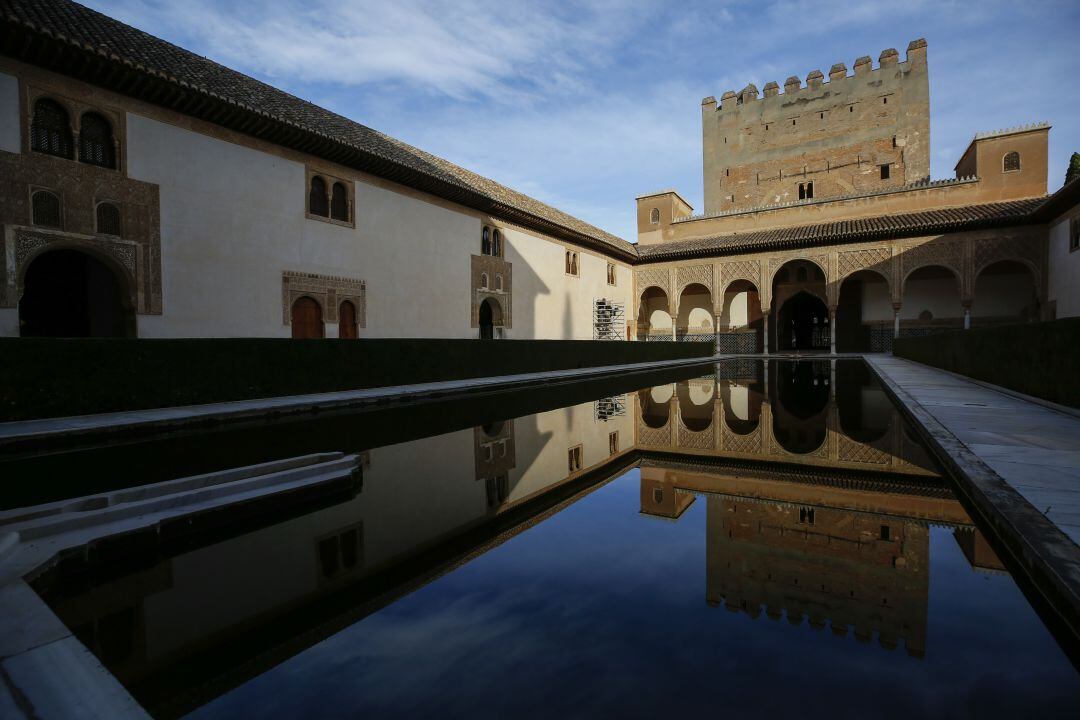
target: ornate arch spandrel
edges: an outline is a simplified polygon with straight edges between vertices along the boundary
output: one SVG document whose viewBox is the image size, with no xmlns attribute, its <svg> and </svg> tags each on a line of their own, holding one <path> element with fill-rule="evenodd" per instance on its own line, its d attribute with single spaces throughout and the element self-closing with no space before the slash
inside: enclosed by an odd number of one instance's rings
<svg viewBox="0 0 1080 720">
<path fill-rule="evenodd" d="M 716 294 L 713 275 L 713 267 L 710 263 L 691 266 L 680 266 L 676 268 L 676 280 L 677 294 L 679 298 L 688 286 L 694 284 L 699 284 L 707 288 L 710 294 L 710 298 L 714 298 Z"/>
<path fill-rule="evenodd" d="M 1036 288 L 1042 289 L 1042 274 L 1041 269 L 1043 264 L 1045 243 L 1041 243 L 1035 238 L 1004 236 L 977 239 L 973 241 L 972 255 L 971 292 L 974 293 L 974 285 L 981 272 L 994 263 L 1005 261 L 1013 261 L 1022 264 L 1032 272 Z M 1041 290 L 1038 295 L 1043 296 Z"/>
<path fill-rule="evenodd" d="M 837 298 L 839 294 L 839 288 L 847 278 L 857 272 L 865 270 L 875 272 L 885 280 L 891 296 L 895 285 L 894 274 L 894 258 L 892 248 L 888 246 L 872 248 L 837 252 L 837 272 L 836 276 Z"/>
<path fill-rule="evenodd" d="M 669 273 L 666 267 L 652 267 L 636 270 L 635 273 L 635 280 L 637 292 L 639 298 L 649 287 L 656 287 L 662 290 L 670 301 L 672 293 L 671 292 Z"/>
<path fill-rule="evenodd" d="M 964 240 L 945 240 L 935 239 L 920 244 L 898 247 L 898 260 L 900 265 L 898 295 L 898 302 L 902 300 L 908 277 L 916 270 L 929 266 L 941 266 L 952 271 L 957 281 L 962 300 L 970 297 L 965 286 Z"/>
</svg>

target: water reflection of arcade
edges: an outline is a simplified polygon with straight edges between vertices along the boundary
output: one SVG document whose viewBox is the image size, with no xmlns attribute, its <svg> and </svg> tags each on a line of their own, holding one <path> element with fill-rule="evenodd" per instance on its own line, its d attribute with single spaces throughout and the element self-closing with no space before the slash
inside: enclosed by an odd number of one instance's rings
<svg viewBox="0 0 1080 720">
<path fill-rule="evenodd" d="M 846 467 L 933 475 L 935 467 L 863 362 L 823 359 L 791 361 L 734 360 L 718 363 L 713 376 L 648 388 L 637 393 L 637 446 L 645 450 L 672 451 L 836 467 Z"/>
<path fill-rule="evenodd" d="M 882 648 L 893 649 L 903 644 L 909 656 L 922 657 L 926 650 L 929 573 L 929 524 L 952 527 L 956 540 L 974 569 L 1001 572 L 1004 568 L 945 483 L 931 479 L 865 478 L 858 480 L 822 473 L 747 470 L 743 467 L 722 468 L 695 461 L 648 460 L 641 470 L 641 514 L 676 520 L 701 496 L 706 501 L 706 603 L 757 619 L 761 616 L 822 630 L 828 625 L 836 636 L 851 634 L 861 642 L 877 639 Z"/>
</svg>

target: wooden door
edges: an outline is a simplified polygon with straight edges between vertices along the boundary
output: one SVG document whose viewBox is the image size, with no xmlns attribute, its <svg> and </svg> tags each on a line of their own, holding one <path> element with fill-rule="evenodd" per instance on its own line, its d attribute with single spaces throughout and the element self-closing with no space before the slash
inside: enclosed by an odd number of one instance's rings
<svg viewBox="0 0 1080 720">
<path fill-rule="evenodd" d="M 292 337 L 302 339 L 324 337 L 324 330 L 321 307 L 315 300 L 309 297 L 301 297 L 294 304 L 292 310 Z"/>
<path fill-rule="evenodd" d="M 339 310 L 339 337 L 345 339 L 354 339 L 358 337 L 358 332 L 355 306 L 349 301 L 343 301 Z"/>
</svg>

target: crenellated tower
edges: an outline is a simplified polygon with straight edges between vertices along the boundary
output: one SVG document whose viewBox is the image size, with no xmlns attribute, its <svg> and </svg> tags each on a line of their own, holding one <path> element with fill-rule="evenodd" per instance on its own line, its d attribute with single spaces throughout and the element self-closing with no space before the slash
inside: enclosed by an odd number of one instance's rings
<svg viewBox="0 0 1080 720">
<path fill-rule="evenodd" d="M 782 92 L 777 81 L 764 84 L 762 96 L 752 83 L 739 92 L 727 91 L 718 103 L 713 96 L 702 101 L 704 194 L 706 214 L 897 187 L 929 178 L 929 88 L 925 39 L 910 42 L 903 62 L 894 48 L 882 51 L 875 69 L 869 56 L 858 57 L 850 75 L 844 62 L 831 66 L 827 81 L 820 69 L 808 73 L 805 86 L 794 75 L 786 80 Z"/>
</svg>

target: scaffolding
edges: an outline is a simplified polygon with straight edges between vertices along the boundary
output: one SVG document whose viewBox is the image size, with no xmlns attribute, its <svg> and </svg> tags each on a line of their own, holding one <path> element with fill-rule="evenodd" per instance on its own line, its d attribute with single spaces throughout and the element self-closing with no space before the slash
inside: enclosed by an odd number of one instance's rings
<svg viewBox="0 0 1080 720">
<path fill-rule="evenodd" d="M 594 326 L 593 340 L 625 340 L 626 323 L 625 304 L 621 302 L 615 302 L 603 298 L 594 300 L 593 318 Z"/>
<path fill-rule="evenodd" d="M 594 417 L 597 421 L 601 421 L 605 422 L 614 417 L 626 415 L 626 400 L 625 395 L 602 398 L 594 402 Z"/>
</svg>

